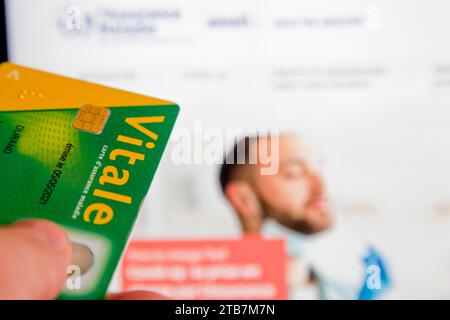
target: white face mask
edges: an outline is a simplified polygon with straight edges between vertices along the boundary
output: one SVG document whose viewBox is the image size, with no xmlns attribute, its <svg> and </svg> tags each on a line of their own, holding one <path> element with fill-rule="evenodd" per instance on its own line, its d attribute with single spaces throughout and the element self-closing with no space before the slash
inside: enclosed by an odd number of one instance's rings
<svg viewBox="0 0 450 320">
<path fill-rule="evenodd" d="M 303 250 L 307 244 L 308 240 L 307 237 L 298 232 L 289 229 L 281 225 L 273 219 L 267 219 L 264 223 L 262 229 L 262 234 L 267 237 L 276 237 L 283 238 L 285 241 L 286 249 L 289 256 L 299 257 L 303 254 Z"/>
<path fill-rule="evenodd" d="M 283 226 L 274 220 L 272 219 L 266 219 L 263 224 L 262 231 L 263 236 L 275 237 L 280 237 L 285 239 L 287 251 L 290 256 L 298 257 L 307 256 L 309 247 L 311 247 L 316 240 L 325 237 L 331 233 L 333 233 L 337 222 L 337 215 L 330 213 L 332 216 L 334 222 L 334 226 L 329 230 L 321 232 L 316 235 L 305 235 L 299 232 L 295 231 Z M 330 204 L 331 212 L 335 211 L 331 202 Z"/>
</svg>

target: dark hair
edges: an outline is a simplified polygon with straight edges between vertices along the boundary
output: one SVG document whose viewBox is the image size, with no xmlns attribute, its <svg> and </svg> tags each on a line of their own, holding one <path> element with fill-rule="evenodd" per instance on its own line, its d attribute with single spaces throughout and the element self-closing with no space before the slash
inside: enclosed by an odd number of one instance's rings
<svg viewBox="0 0 450 320">
<path fill-rule="evenodd" d="M 230 181 L 234 179 L 234 174 L 237 168 L 248 163 L 250 149 L 250 145 L 257 137 L 247 136 L 239 140 L 236 139 L 233 147 L 226 155 L 223 161 L 220 171 L 219 179 L 222 191 L 225 191 L 226 186 Z M 245 150 L 243 160 L 241 154 L 239 154 L 241 150 Z"/>
</svg>

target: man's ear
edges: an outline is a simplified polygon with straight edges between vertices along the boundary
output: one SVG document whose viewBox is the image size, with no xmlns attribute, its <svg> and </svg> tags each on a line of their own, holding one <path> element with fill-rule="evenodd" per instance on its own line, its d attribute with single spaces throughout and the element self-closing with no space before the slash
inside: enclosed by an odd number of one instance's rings
<svg viewBox="0 0 450 320">
<path fill-rule="evenodd" d="M 257 196 L 248 182 L 240 180 L 235 180 L 229 182 L 225 188 L 225 194 L 228 199 L 232 205 L 239 215 L 241 219 L 261 219 L 262 215 L 262 210 L 261 205 Z"/>
</svg>

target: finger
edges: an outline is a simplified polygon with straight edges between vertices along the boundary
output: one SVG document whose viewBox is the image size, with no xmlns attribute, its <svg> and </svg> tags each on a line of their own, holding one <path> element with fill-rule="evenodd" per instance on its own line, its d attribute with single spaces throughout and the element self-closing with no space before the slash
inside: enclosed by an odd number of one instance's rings
<svg viewBox="0 0 450 320">
<path fill-rule="evenodd" d="M 129 291 L 131 292 L 117 293 L 111 294 L 108 296 L 108 300 L 170 300 L 170 298 L 154 292 L 144 291 Z"/>
<path fill-rule="evenodd" d="M 0 227 L 0 299 L 51 299 L 56 298 L 63 286 L 66 278 L 66 270 L 71 258 L 71 251 L 68 237 L 64 230 L 55 224 L 44 220 L 27 220 L 5 227 Z"/>
</svg>

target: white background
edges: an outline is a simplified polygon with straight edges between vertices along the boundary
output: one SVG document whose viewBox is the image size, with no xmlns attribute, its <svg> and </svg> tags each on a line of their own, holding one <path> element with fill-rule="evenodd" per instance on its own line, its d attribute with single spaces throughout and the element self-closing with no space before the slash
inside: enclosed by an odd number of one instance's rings
<svg viewBox="0 0 450 320">
<path fill-rule="evenodd" d="M 400 298 L 450 298 L 450 43 L 448 39 L 450 28 L 450 3 L 446 1 L 274 1 L 106 1 L 7 0 L 9 53 L 13 62 L 176 101 L 182 106 L 177 128 L 192 129 L 194 121 L 201 120 L 204 128 L 277 128 L 296 132 L 314 147 L 324 162 L 323 167 L 329 191 L 337 207 L 359 235 L 375 244 L 384 253 L 394 274 L 396 289 L 393 296 Z M 169 145 L 136 228 L 137 236 L 160 238 L 227 236 L 240 234 L 237 222 L 219 192 L 216 165 L 174 165 L 171 161 L 171 145 Z M 156 31 L 149 34 L 122 34 L 102 32 L 99 26 L 103 22 L 114 24 L 116 20 L 104 17 L 107 9 L 124 12 L 160 9 L 175 10 L 180 16 L 174 19 L 148 19 Z M 78 34 L 60 27 L 71 15 L 65 11 L 70 3 L 80 7 L 78 22 L 90 18 L 94 21 Z M 212 27 L 211 22 L 219 18 L 242 23 Z"/>
</svg>

